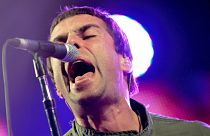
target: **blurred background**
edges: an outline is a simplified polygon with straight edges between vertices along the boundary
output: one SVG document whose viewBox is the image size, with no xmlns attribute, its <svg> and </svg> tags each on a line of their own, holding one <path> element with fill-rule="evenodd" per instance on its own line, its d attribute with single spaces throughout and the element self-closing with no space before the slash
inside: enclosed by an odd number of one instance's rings
<svg viewBox="0 0 210 136">
<path fill-rule="evenodd" d="M 67 5 L 83 6 L 84 5 L 98 7 L 106 10 L 112 14 L 122 14 L 130 17 L 138 21 L 146 30 L 152 39 L 154 51 L 154 56 L 151 65 L 145 74 L 137 78 L 140 93 L 133 97 L 135 99 L 144 104 L 150 112 L 177 118 L 191 120 L 198 120 L 210 124 L 210 31 L 210 0 L 204 0 L 135 0 L 131 1 L 127 0 L 122 1 L 118 0 L 58 0 L 54 1 L 50 0 L 1 0 L 0 5 L 0 40 L 1 50 L 5 41 L 10 38 L 19 37 L 37 40 L 48 40 L 50 24 L 53 18 L 59 13 L 60 9 Z M 30 134 L 31 136 L 42 135 L 50 135 L 47 120 L 42 103 L 42 95 L 38 81 L 35 76 L 32 61 L 33 57 L 29 54 L 25 52 L 11 48 L 7 48 L 7 66 L 9 87 L 11 115 L 13 132 L 13 136 L 25 136 Z M 73 119 L 73 116 L 66 106 L 64 100 L 58 98 L 53 90 L 53 96 L 56 100 L 56 108 L 62 135 L 70 128 L 70 124 Z M 7 136 L 6 127 L 6 113 L 5 108 L 2 72 L 0 72 L 0 136 Z"/>
</svg>

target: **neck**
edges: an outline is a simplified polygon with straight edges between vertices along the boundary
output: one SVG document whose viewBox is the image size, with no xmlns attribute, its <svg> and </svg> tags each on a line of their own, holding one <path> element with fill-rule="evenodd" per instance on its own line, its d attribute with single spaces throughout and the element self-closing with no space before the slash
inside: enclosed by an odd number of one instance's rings
<svg viewBox="0 0 210 136">
<path fill-rule="evenodd" d="M 123 131 L 134 130 L 139 131 L 140 127 L 139 121 L 137 116 L 134 111 L 130 108 L 129 103 L 129 101 L 124 98 L 123 98 L 118 101 L 114 103 L 106 105 L 103 104 L 103 106 L 100 105 L 100 108 L 95 106 L 91 106 L 91 109 L 88 105 L 88 110 L 85 110 L 87 109 L 83 107 L 81 111 L 75 113 L 79 113 L 80 114 L 75 114 L 75 118 L 78 124 L 86 128 L 92 128 L 99 131 L 104 132 L 116 132 Z M 132 126 L 130 123 L 127 122 L 132 122 Z"/>
</svg>

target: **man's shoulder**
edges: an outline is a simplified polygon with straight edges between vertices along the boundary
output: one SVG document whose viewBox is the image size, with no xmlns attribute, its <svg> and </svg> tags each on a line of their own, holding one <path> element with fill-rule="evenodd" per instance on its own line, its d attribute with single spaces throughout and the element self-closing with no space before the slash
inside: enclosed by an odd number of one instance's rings
<svg viewBox="0 0 210 136">
<path fill-rule="evenodd" d="M 176 118 L 173 118 L 159 115 L 155 114 L 151 114 L 152 119 L 153 123 L 153 129 L 154 133 L 160 134 L 162 135 L 166 134 L 184 136 L 184 135 L 195 136 L 202 136 L 202 135 L 206 136 L 210 136 L 210 129 L 208 125 L 202 122 L 198 121 L 189 121 Z"/>
</svg>

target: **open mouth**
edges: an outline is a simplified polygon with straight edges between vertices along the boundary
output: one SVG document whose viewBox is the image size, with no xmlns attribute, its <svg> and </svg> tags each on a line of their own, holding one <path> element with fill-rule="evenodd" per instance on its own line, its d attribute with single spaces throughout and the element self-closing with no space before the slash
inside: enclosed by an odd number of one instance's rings
<svg viewBox="0 0 210 136">
<path fill-rule="evenodd" d="M 95 67 L 90 63 L 86 62 L 82 60 L 78 60 L 74 62 L 73 62 L 71 66 L 68 67 L 68 74 L 70 79 L 74 84 L 75 82 L 75 78 L 78 76 L 82 76 L 88 72 L 92 72 L 95 73 Z"/>
</svg>

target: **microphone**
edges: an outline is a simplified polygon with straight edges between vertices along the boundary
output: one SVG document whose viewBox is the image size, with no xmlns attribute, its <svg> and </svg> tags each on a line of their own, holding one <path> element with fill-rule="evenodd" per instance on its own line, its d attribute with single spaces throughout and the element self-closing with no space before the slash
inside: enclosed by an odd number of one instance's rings
<svg viewBox="0 0 210 136">
<path fill-rule="evenodd" d="M 61 60 L 67 62 L 72 62 L 75 60 L 79 53 L 77 48 L 73 45 L 67 44 L 63 44 L 65 45 L 49 42 L 39 41 L 26 39 L 20 38 L 15 38 L 11 39 L 8 39 L 6 43 L 16 48 L 23 50 L 25 50 L 31 53 L 36 53 L 40 56 L 44 57 L 45 58 L 49 57 L 53 57 Z"/>
</svg>

